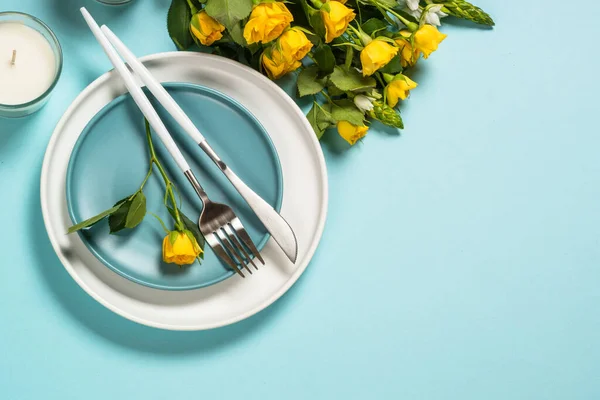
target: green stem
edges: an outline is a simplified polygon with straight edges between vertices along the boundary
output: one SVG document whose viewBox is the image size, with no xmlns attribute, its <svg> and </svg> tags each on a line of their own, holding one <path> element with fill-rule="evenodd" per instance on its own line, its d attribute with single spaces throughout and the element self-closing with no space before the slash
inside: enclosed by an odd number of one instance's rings
<svg viewBox="0 0 600 400">
<path fill-rule="evenodd" d="M 353 59 L 354 54 L 353 49 L 350 45 L 346 49 L 346 56 L 344 66 L 345 70 L 347 71 L 350 69 Z"/>
<path fill-rule="evenodd" d="M 152 165 L 152 161 L 150 164 L 150 167 L 148 171 L 146 176 L 141 184 L 138 192 L 139 192 L 143 191 L 144 187 L 151 175 L 153 170 Z"/>
<path fill-rule="evenodd" d="M 333 104 L 333 100 L 331 98 L 323 89 L 321 92 L 321 93 L 326 99 L 327 100 L 329 104 Z"/>
<path fill-rule="evenodd" d="M 365 46 L 371 42 L 372 38 L 364 32 L 360 28 L 358 29 L 351 25 L 348 25 L 348 27 L 358 38 L 360 42 L 363 46 Z"/>
<path fill-rule="evenodd" d="M 376 7 L 387 21 L 394 26 L 398 25 L 397 24 L 396 21 L 395 21 L 389 16 L 384 8 L 378 5 Z"/>
<path fill-rule="evenodd" d="M 152 138 L 150 127 L 148 122 L 146 119 L 146 133 L 151 159 L 151 165 L 154 164 L 158 169 L 165 184 L 166 188 L 165 198 L 169 198 L 173 207 L 174 212 L 175 216 L 176 228 L 179 230 L 183 230 L 184 228 L 179 212 L 175 196 L 172 188 L 173 185 L 168 176 L 164 168 L 157 157 Z"/>
<path fill-rule="evenodd" d="M 416 24 L 410 21 L 409 20 L 393 10 L 392 8 L 387 6 L 383 4 L 378 3 L 376 0 L 372 0 L 373 4 L 379 9 L 382 10 L 382 9 L 388 12 L 393 15 L 401 21 L 401 22 L 405 24 L 410 31 L 414 32 L 419 28 L 418 24 Z M 384 16 L 385 18 L 385 13 Z"/>
<path fill-rule="evenodd" d="M 379 72 L 375 74 L 376 79 L 381 83 L 382 87 L 384 87 L 384 89 L 387 85 L 383 79 L 382 78 Z"/>
<path fill-rule="evenodd" d="M 192 2 L 191 0 L 187 0 L 187 2 L 190 8 L 192 14 L 196 14 L 198 11 L 198 10 Z"/>
<path fill-rule="evenodd" d="M 159 216 L 151 212 L 149 212 L 149 214 L 157 219 L 163 229 L 165 233 L 165 234 L 169 234 L 169 231 L 162 220 Z"/>
</svg>

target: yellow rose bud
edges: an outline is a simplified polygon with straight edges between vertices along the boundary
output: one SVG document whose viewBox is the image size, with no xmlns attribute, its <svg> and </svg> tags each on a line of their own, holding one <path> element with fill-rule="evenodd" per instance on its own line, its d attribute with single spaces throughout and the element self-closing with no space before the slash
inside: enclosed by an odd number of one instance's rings
<svg viewBox="0 0 600 400">
<path fill-rule="evenodd" d="M 262 66 L 270 79 L 275 80 L 280 78 L 289 72 L 297 69 L 302 65 L 300 61 L 296 61 L 288 62 L 279 50 L 275 47 L 262 53 L 261 60 Z"/>
<path fill-rule="evenodd" d="M 337 122 L 337 129 L 340 136 L 347 141 L 350 145 L 354 145 L 357 141 L 366 135 L 369 128 L 366 126 L 357 126 L 352 124 L 347 121 L 342 121 Z"/>
<path fill-rule="evenodd" d="M 197 258 L 202 252 L 202 250 L 192 235 L 184 232 L 173 231 L 164 238 L 162 247 L 163 253 L 163 260 L 167 263 L 174 263 L 178 265 L 184 265 L 193 264 Z"/>
<path fill-rule="evenodd" d="M 279 37 L 282 33 L 290 24 L 293 19 L 292 15 L 283 2 L 275 2 L 271 3 L 262 3 L 255 6 L 244 29 L 244 37 L 249 45 L 257 42 L 267 43 Z"/>
<path fill-rule="evenodd" d="M 205 46 L 210 46 L 216 41 L 222 38 L 222 33 L 225 29 L 225 27 L 217 21 L 208 15 L 205 11 L 201 11 L 192 17 L 190 28 L 191 33 Z"/>
<path fill-rule="evenodd" d="M 288 64 L 293 65 L 296 61 L 300 61 L 306 56 L 313 46 L 313 45 L 302 31 L 296 28 L 291 28 L 283 33 L 280 37 L 278 41 L 283 56 Z"/>
<path fill-rule="evenodd" d="M 410 44 L 409 40 L 411 33 L 405 30 L 400 32 L 402 37 L 395 39 L 396 43 L 400 50 L 400 55 L 401 63 L 402 67 L 414 66 L 420 56 L 421 52 Z"/>
<path fill-rule="evenodd" d="M 325 42 L 329 43 L 334 39 L 342 35 L 346 30 L 350 22 L 355 18 L 356 14 L 350 9 L 343 4 L 343 2 L 337 1 L 329 1 L 328 3 L 330 10 L 329 12 L 321 8 L 321 15 L 325 26 L 326 34 Z"/>
<path fill-rule="evenodd" d="M 360 56 L 363 72 L 363 76 L 369 76 L 379 69 L 383 67 L 398 53 L 399 49 L 382 40 L 373 40 L 368 44 L 367 44 L 361 52 Z"/>
<path fill-rule="evenodd" d="M 295 61 L 290 64 L 287 64 L 287 68 L 285 73 L 288 73 L 296 70 L 302 66 L 302 63 L 299 61 Z"/>
<path fill-rule="evenodd" d="M 409 78 L 403 75 L 398 75 L 395 79 L 386 86 L 384 90 L 387 100 L 388 105 L 391 107 L 395 107 L 398 103 L 399 99 L 405 100 L 408 96 L 410 91 L 411 90 L 417 87 L 417 83 L 413 81 Z"/>
<path fill-rule="evenodd" d="M 426 24 L 417 31 L 414 35 L 414 45 L 416 49 L 422 52 L 425 59 L 426 59 L 437 49 L 439 45 L 447 36 L 447 35 L 440 33 L 435 26 L 430 25 Z"/>
</svg>

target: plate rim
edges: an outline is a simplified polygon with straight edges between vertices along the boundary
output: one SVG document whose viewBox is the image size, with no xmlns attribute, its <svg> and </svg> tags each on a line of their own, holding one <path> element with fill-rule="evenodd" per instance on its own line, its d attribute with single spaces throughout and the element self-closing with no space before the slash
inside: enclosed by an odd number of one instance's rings
<svg viewBox="0 0 600 400">
<path fill-rule="evenodd" d="M 277 198 L 274 209 L 279 212 L 282 205 L 285 190 L 281 162 L 277 149 L 269 133 L 260 121 L 240 102 L 224 93 L 203 85 L 186 82 L 163 82 L 164 86 L 176 89 L 180 88 L 200 90 L 222 99 L 236 107 L 246 114 L 246 117 L 252 120 L 262 132 L 268 143 L 269 149 L 273 154 L 277 169 L 278 185 L 280 189 Z M 115 266 L 100 253 L 97 248 L 93 247 L 80 230 L 78 234 L 89 251 L 103 264 L 112 271 L 133 282 L 154 289 L 168 291 L 183 291 L 200 289 L 214 285 L 235 276 L 235 271 L 229 270 L 226 276 L 212 280 L 205 284 L 181 286 L 176 287 L 152 283 L 135 277 Z M 89 132 L 89 128 L 98 121 L 99 116 L 103 115 L 111 109 L 131 97 L 127 92 L 114 99 L 99 110 L 86 125 L 79 136 L 70 155 L 66 175 L 66 196 L 68 213 L 72 223 L 76 225 L 74 206 L 70 201 L 72 190 L 72 175 L 77 152 L 85 140 Z M 272 236 L 268 230 L 256 247 L 260 252 Z"/>
<path fill-rule="evenodd" d="M 68 107 L 56 126 L 49 141 L 43 160 L 40 185 L 41 209 L 46 230 L 54 250 L 62 265 L 81 288 L 95 300 L 105 307 L 119 315 L 140 324 L 161 329 L 187 331 L 207 330 L 229 325 L 251 317 L 271 305 L 293 286 L 305 270 L 312 259 L 321 240 L 327 218 L 329 195 L 326 163 L 322 149 L 315 135 L 309 135 L 308 139 L 316 156 L 321 177 L 320 188 L 323 199 L 320 209 L 320 218 L 317 223 L 316 232 L 311 243 L 307 246 L 306 261 L 298 265 L 287 281 L 278 289 L 256 306 L 233 317 L 228 318 L 218 322 L 183 326 L 168 323 L 158 322 L 139 317 L 117 306 L 106 300 L 88 286 L 86 282 L 75 272 L 73 267 L 60 250 L 59 241 L 49 228 L 51 224 L 49 213 L 48 200 L 44 197 L 47 190 L 46 184 L 52 153 L 56 147 L 59 132 L 63 129 L 68 120 L 84 98 L 110 79 L 114 74 L 114 70 L 109 70 L 89 84 L 73 101 Z M 213 58 L 244 71 L 272 89 L 299 117 L 307 132 L 312 132 L 312 128 L 301 109 L 283 89 L 255 70 L 227 58 L 202 53 L 170 51 L 152 54 L 140 58 L 141 62 L 146 63 L 165 58 L 196 57 L 204 57 Z"/>
</svg>

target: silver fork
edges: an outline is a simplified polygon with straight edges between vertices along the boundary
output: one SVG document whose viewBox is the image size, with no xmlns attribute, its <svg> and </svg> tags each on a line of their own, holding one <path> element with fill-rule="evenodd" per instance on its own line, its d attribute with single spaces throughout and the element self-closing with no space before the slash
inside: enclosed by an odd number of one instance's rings
<svg viewBox="0 0 600 400">
<path fill-rule="evenodd" d="M 203 207 L 199 219 L 199 229 L 212 249 L 222 259 L 235 271 L 243 278 L 245 277 L 242 271 L 237 264 L 238 263 L 245 268 L 248 273 L 253 274 L 252 270 L 249 266 L 250 263 L 258 271 L 258 267 L 249 253 L 250 253 L 264 265 L 264 261 L 241 222 L 230 207 L 224 204 L 212 202 L 190 169 L 184 173 L 203 203 Z"/>
<path fill-rule="evenodd" d="M 81 9 L 82 13 L 94 35 L 99 42 L 126 86 L 134 101 L 169 152 L 180 169 L 191 183 L 203 202 L 203 207 L 199 222 L 200 230 L 213 250 L 221 258 L 243 278 L 244 274 L 234 259 L 250 273 L 249 262 L 257 269 L 258 268 L 244 246 L 264 265 L 264 261 L 243 226 L 230 207 L 210 201 L 204 190 L 195 177 L 187 161 L 175 142 L 161 119 L 131 73 L 87 10 Z"/>
</svg>

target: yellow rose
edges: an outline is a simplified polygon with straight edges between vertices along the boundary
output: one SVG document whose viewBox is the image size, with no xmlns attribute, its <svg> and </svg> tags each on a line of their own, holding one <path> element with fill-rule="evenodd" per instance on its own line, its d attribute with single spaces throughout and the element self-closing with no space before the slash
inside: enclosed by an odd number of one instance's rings
<svg viewBox="0 0 600 400">
<path fill-rule="evenodd" d="M 202 253 L 202 250 L 195 239 L 190 234 L 174 231 L 169 234 L 164 238 L 162 247 L 163 253 L 163 260 L 167 263 L 174 263 L 181 266 L 182 265 L 193 264 L 198 256 Z"/>
<path fill-rule="evenodd" d="M 347 0 L 332 0 L 330 1 L 335 1 L 339 2 L 343 4 L 346 4 Z"/>
<path fill-rule="evenodd" d="M 379 69 L 383 67 L 398 53 L 399 49 L 384 41 L 376 39 L 367 44 L 361 52 L 360 56 L 363 72 L 363 76 L 369 76 Z"/>
<path fill-rule="evenodd" d="M 287 63 L 291 65 L 298 61 L 302 60 L 306 56 L 313 46 L 304 33 L 300 29 L 292 28 L 283 33 L 280 37 L 278 41 L 281 52 Z"/>
<path fill-rule="evenodd" d="M 326 34 L 325 42 L 329 43 L 334 39 L 342 35 L 346 30 L 350 22 L 355 18 L 356 14 L 350 9 L 343 4 L 343 2 L 337 1 L 329 1 L 328 3 L 330 10 L 329 12 L 321 8 L 321 15 L 325 26 Z"/>
<path fill-rule="evenodd" d="M 303 64 L 297 60 L 289 62 L 275 46 L 269 51 L 265 51 L 261 57 L 261 63 L 269 78 L 275 80 L 280 78 L 289 72 L 295 70 Z"/>
<path fill-rule="evenodd" d="M 411 45 L 410 40 L 411 33 L 406 30 L 400 32 L 402 37 L 396 39 L 396 43 L 400 49 L 402 67 L 414 66 L 422 53 L 426 60 L 438 47 L 441 42 L 447 37 L 447 35 L 440 33 L 435 26 L 429 25 L 424 25 L 414 34 L 413 45 Z"/>
<path fill-rule="evenodd" d="M 259 4 L 253 9 L 249 20 L 244 29 L 244 37 L 249 45 L 257 42 L 267 43 L 279 37 L 282 33 L 290 24 L 293 19 L 292 15 L 285 5 L 281 2 L 275 2 L 271 3 L 263 3 Z"/>
<path fill-rule="evenodd" d="M 409 39 L 412 34 L 408 31 L 404 30 L 399 33 L 403 36 L 395 40 L 400 50 L 400 55 L 401 63 L 402 67 L 414 66 L 420 56 L 421 52 L 410 44 Z"/>
<path fill-rule="evenodd" d="M 426 24 L 420 28 L 414 35 L 414 47 L 418 50 L 422 52 L 425 59 L 426 59 L 437 49 L 439 45 L 447 36 L 447 35 L 440 33 L 436 27 L 431 25 Z"/>
<path fill-rule="evenodd" d="M 395 79 L 388 84 L 384 89 L 387 100 L 388 105 L 391 107 L 395 107 L 400 99 L 404 100 L 408 97 L 410 90 L 411 90 L 417 87 L 417 83 L 413 81 L 409 78 L 403 75 L 398 75 Z"/>
<path fill-rule="evenodd" d="M 347 141 L 350 145 L 354 145 L 357 141 L 366 135 L 369 128 L 366 126 L 357 126 L 352 124 L 347 121 L 342 121 L 337 122 L 337 129 L 340 136 Z"/>
<path fill-rule="evenodd" d="M 225 29 L 225 27 L 217 21 L 208 15 L 205 11 L 201 11 L 192 17 L 190 28 L 191 33 L 205 46 L 210 46 L 216 41 L 222 38 L 222 33 Z"/>
</svg>

